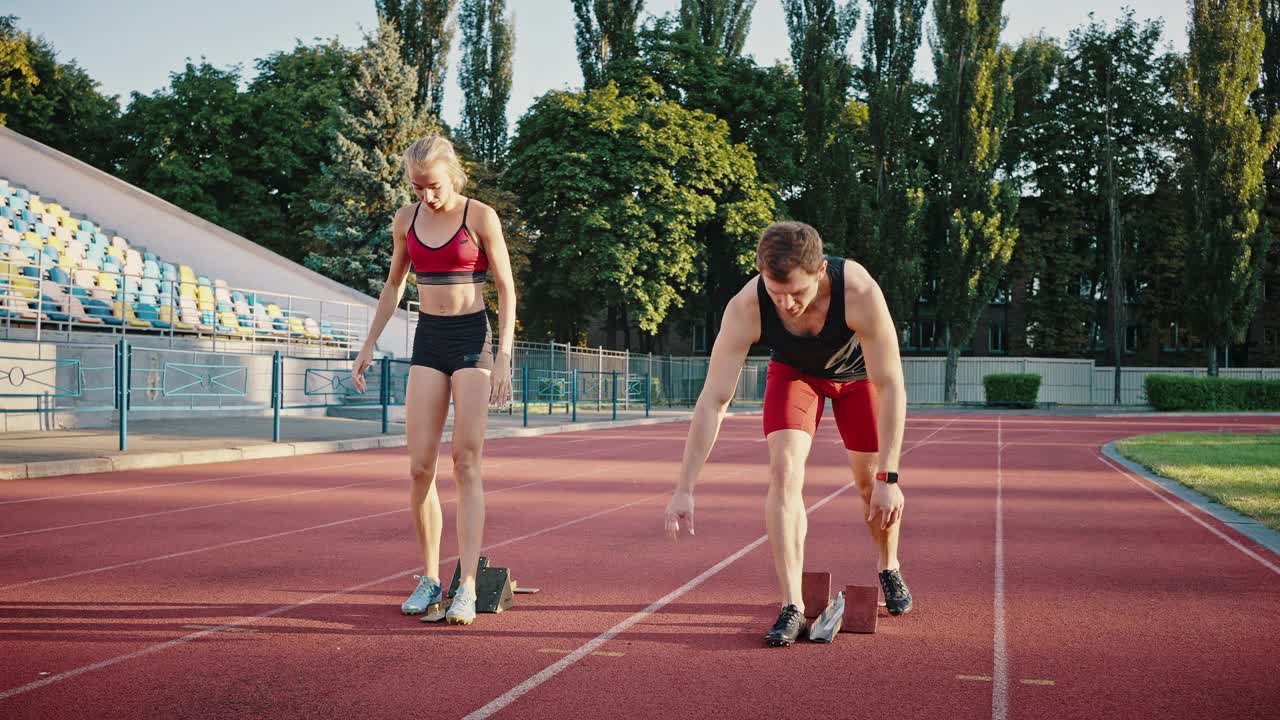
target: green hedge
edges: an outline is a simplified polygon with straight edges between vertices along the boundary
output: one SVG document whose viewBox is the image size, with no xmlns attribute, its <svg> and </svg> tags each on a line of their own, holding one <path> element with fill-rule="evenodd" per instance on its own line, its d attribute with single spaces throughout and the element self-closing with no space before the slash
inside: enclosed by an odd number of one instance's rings
<svg viewBox="0 0 1280 720">
<path fill-rule="evenodd" d="M 1011 374 L 993 374 L 984 376 L 983 380 L 987 404 L 1030 408 L 1035 406 L 1041 381 L 1041 376 L 1037 374 Z"/>
<path fill-rule="evenodd" d="M 1145 377 L 1145 390 L 1148 401 L 1155 409 L 1163 411 L 1191 410 L 1234 411 L 1263 410 L 1280 410 L 1280 380 L 1250 380 L 1213 377 L 1191 377 L 1153 374 Z"/>
</svg>

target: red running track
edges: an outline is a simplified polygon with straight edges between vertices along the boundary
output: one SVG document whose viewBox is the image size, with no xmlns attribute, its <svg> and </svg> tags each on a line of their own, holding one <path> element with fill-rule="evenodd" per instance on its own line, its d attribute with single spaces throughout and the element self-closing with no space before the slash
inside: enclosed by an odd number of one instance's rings
<svg viewBox="0 0 1280 720">
<path fill-rule="evenodd" d="M 1274 718 L 1280 699 L 1274 668 L 1280 667 L 1280 557 L 1101 458 L 1099 446 L 1120 437 L 1166 430 L 1276 432 L 1280 418 L 1056 418 L 1029 416 L 914 415 L 908 423 L 903 471 L 908 502 L 901 557 L 918 609 L 901 619 L 883 615 L 875 636 L 841 635 L 834 644 L 767 649 L 760 638 L 777 613 L 771 566 L 763 535 L 766 448 L 756 418 L 728 419 L 698 491 L 698 536 L 672 545 L 662 537 L 662 512 L 677 469 L 687 426 L 676 424 L 489 442 L 486 451 L 487 555 L 542 591 L 467 628 L 426 625 L 397 612 L 415 573 L 401 449 L 0 483 L 0 718 L 498 717 L 503 718 L 1203 718 Z M 833 570 L 837 583 L 874 584 L 875 558 L 834 426 L 824 426 L 810 460 L 805 492 L 810 511 L 807 567 Z M 445 568 L 453 566 L 453 486 L 447 459 L 441 465 Z"/>
</svg>

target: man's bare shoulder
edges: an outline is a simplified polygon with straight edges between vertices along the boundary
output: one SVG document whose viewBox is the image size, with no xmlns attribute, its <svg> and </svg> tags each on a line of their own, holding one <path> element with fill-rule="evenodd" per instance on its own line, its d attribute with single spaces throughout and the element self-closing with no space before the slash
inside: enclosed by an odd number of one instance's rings
<svg viewBox="0 0 1280 720">
<path fill-rule="evenodd" d="M 844 282 L 847 298 L 856 297 L 864 298 L 878 289 L 878 285 L 864 266 L 855 261 L 846 259 L 844 263 Z"/>
</svg>

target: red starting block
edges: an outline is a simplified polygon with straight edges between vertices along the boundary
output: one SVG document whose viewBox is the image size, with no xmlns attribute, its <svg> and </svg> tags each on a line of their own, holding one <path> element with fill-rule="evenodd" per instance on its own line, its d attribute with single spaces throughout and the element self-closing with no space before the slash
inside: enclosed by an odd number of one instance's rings
<svg viewBox="0 0 1280 720">
<path fill-rule="evenodd" d="M 840 632 L 863 633 L 876 633 L 878 619 L 878 610 L 879 588 L 874 586 L 856 586 L 851 585 L 845 587 L 845 608 Z"/>
<path fill-rule="evenodd" d="M 830 572 L 802 572 L 802 597 L 805 607 L 805 618 L 810 619 L 817 618 L 827 606 L 830 600 L 832 584 Z"/>
</svg>

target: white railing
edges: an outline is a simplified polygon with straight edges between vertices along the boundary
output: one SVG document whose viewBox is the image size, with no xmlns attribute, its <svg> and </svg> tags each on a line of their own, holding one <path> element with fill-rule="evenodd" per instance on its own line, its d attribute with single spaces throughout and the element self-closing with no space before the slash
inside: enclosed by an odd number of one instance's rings
<svg viewBox="0 0 1280 720">
<path fill-rule="evenodd" d="M 369 325 L 371 312 L 367 306 L 328 299 L 231 286 L 207 286 L 214 295 L 220 290 L 244 295 L 250 314 L 237 313 L 237 326 L 251 330 L 247 334 L 225 329 L 219 321 L 216 299 L 213 325 L 203 323 L 205 310 L 197 310 L 201 319 L 193 323 L 181 317 L 180 280 L 170 280 L 170 293 L 158 299 L 157 310 L 164 305 L 173 309 L 167 328 L 129 324 L 132 307 L 118 306 L 131 280 L 140 288 L 146 277 L 121 270 L 105 273 L 115 280 L 116 289 L 79 285 L 74 282 L 57 283 L 45 276 L 55 266 L 41 250 L 37 261 L 11 259 L 12 251 L 23 252 L 18 246 L 0 241 L 0 265 L 7 266 L 10 272 L 0 271 L 0 326 L 6 339 L 19 327 L 33 332 L 35 340 L 58 339 L 70 340 L 73 331 L 144 335 L 174 340 L 182 338 L 213 341 L 215 349 L 219 343 L 230 343 L 256 351 L 257 345 L 284 346 L 286 354 L 305 353 L 316 349 L 349 351 L 360 346 Z M 261 317 L 253 312 L 257 305 L 265 306 L 279 305 L 280 315 Z M 314 326 L 299 330 L 290 320 L 314 320 Z M 74 297 L 86 312 L 81 314 L 71 312 Z M 36 277 L 22 274 L 22 267 L 37 268 Z M 72 278 L 77 269 L 62 268 Z M 179 329 L 179 325 L 194 325 L 193 329 Z M 276 320 L 283 320 L 284 328 L 277 327 Z M 103 322 L 102 318 L 114 318 L 112 323 Z M 159 285 L 166 281 L 150 278 Z"/>
</svg>

